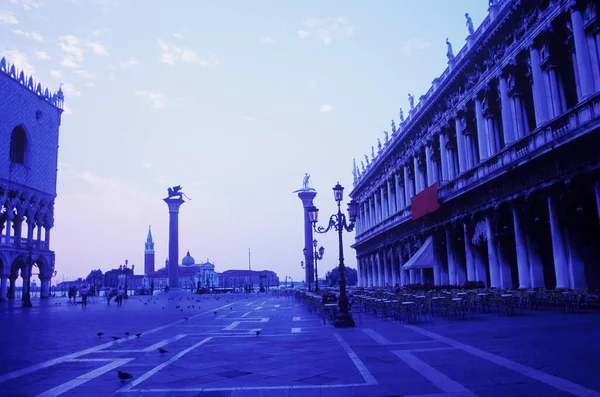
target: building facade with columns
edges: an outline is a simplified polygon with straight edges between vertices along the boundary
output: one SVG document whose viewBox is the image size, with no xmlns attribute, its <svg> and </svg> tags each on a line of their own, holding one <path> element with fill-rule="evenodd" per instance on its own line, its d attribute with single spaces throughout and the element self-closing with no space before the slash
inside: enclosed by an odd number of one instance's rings
<svg viewBox="0 0 600 397">
<path fill-rule="evenodd" d="M 54 224 L 54 201 L 56 197 L 59 129 L 63 108 L 64 98 L 61 90 L 52 93 L 4 58 L 0 62 L 0 147 L 0 300 L 15 298 L 16 281 L 20 276 L 23 285 L 22 296 L 27 295 L 34 271 L 40 278 L 40 296 L 46 299 L 49 295 L 49 285 L 54 272 L 55 256 L 50 247 L 50 232 Z"/>
<path fill-rule="evenodd" d="M 536 0 L 503 0 L 491 2 L 488 16 L 477 29 L 469 33 L 464 48 L 454 56 L 449 43 L 448 66 L 418 103 L 396 127 L 392 123 L 392 135 L 362 171 L 355 167 L 355 183 L 351 196 L 361 204 L 355 243 L 360 286 L 376 286 L 416 284 L 461 285 L 468 281 L 480 281 L 490 288 L 600 288 L 600 184 L 600 32 L 598 26 L 596 1 Z"/>
</svg>

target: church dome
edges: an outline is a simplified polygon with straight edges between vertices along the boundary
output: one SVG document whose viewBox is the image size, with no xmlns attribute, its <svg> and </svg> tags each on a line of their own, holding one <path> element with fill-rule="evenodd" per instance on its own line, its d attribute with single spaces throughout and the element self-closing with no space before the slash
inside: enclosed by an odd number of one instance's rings
<svg viewBox="0 0 600 397">
<path fill-rule="evenodd" d="M 182 260 L 181 264 L 184 266 L 191 266 L 195 264 L 195 260 L 194 259 L 190 254 L 189 249 L 186 255 Z"/>
</svg>

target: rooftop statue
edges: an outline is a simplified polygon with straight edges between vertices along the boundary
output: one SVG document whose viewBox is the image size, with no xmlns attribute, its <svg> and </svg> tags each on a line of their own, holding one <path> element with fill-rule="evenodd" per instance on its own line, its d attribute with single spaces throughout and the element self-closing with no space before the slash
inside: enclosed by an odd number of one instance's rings
<svg viewBox="0 0 600 397">
<path fill-rule="evenodd" d="M 447 37 L 446 41 L 447 47 L 447 54 L 446 54 L 448 59 L 451 60 L 454 58 L 454 54 L 453 51 L 452 46 Z"/>
<path fill-rule="evenodd" d="M 388 132 L 384 130 L 383 133 L 384 131 L 385 139 L 385 144 L 387 145 L 389 141 L 389 134 Z"/>
<path fill-rule="evenodd" d="M 471 18 L 468 13 L 465 13 L 466 20 L 466 25 L 468 28 L 468 30 L 470 35 L 474 34 L 474 26 Z"/>
<path fill-rule="evenodd" d="M 367 155 L 365 153 L 364 158 L 365 156 L 365 160 L 367 167 L 369 164 L 369 160 Z"/>
<path fill-rule="evenodd" d="M 395 134 L 397 130 L 396 127 L 395 121 L 392 118 L 391 122 L 392 134 Z"/>
<path fill-rule="evenodd" d="M 404 109 L 400 108 L 399 117 L 400 118 L 400 122 L 404 122 L 405 120 L 403 112 L 403 110 Z"/>
<path fill-rule="evenodd" d="M 371 153 L 372 155 L 372 160 L 376 159 L 375 158 L 375 151 L 373 146 L 371 147 L 372 151 Z"/>
<path fill-rule="evenodd" d="M 365 165 L 363 161 L 361 159 L 361 167 L 363 174 L 365 171 Z"/>
<path fill-rule="evenodd" d="M 414 96 L 410 94 L 408 94 L 408 98 L 411 111 L 412 110 L 414 109 Z"/>
<path fill-rule="evenodd" d="M 310 178 L 310 174 L 306 172 L 303 181 L 303 189 L 309 189 Z"/>
<path fill-rule="evenodd" d="M 379 138 L 377 139 L 378 143 L 378 154 L 382 149 L 382 145 L 380 140 Z"/>
</svg>

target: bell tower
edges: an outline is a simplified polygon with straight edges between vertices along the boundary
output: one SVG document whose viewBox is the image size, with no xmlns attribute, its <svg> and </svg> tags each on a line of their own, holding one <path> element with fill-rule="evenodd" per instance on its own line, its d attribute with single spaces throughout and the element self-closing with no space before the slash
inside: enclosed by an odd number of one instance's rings
<svg viewBox="0 0 600 397">
<path fill-rule="evenodd" d="M 155 256 L 154 243 L 152 238 L 151 229 L 150 225 L 149 228 L 147 238 L 145 243 L 144 258 L 144 273 L 147 274 L 153 273 L 155 270 Z"/>
</svg>

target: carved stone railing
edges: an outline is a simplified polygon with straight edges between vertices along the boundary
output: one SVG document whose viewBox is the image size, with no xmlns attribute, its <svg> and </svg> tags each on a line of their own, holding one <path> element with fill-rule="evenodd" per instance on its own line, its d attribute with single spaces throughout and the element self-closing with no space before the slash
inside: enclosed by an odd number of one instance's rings
<svg viewBox="0 0 600 397">
<path fill-rule="evenodd" d="M 0 246 L 13 246 L 16 248 L 26 249 L 30 247 L 28 247 L 28 238 L 21 238 L 19 246 L 17 248 L 15 240 L 15 236 L 10 236 L 10 240 L 4 235 L 0 235 Z M 31 248 L 39 250 L 45 250 L 47 249 L 45 241 L 38 241 L 34 239 L 32 242 L 32 246 Z"/>
</svg>

